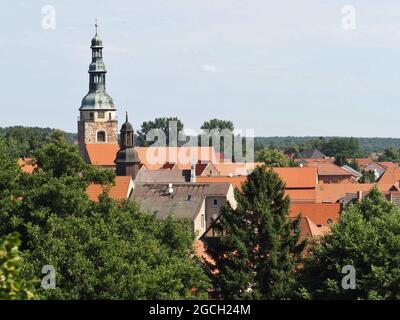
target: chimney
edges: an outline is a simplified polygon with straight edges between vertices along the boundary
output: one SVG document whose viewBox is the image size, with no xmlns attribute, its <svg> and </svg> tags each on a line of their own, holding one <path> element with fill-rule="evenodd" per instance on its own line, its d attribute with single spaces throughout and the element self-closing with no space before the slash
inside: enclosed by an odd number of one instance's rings
<svg viewBox="0 0 400 320">
<path fill-rule="evenodd" d="M 357 202 L 361 202 L 363 197 L 363 192 L 359 190 L 358 192 L 357 190 Z"/>
<path fill-rule="evenodd" d="M 196 181 L 196 166 L 193 162 L 191 166 L 191 171 L 190 182 L 195 183 Z"/>
</svg>

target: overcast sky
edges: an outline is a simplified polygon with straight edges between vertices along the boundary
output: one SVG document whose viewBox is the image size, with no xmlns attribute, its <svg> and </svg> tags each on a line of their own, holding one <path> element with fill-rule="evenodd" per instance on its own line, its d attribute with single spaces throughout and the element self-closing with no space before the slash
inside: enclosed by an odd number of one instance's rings
<svg viewBox="0 0 400 320">
<path fill-rule="evenodd" d="M 88 66 L 90 62 L 90 41 L 94 34 L 94 18 L 99 18 L 99 31 L 104 43 L 104 61 L 108 70 L 107 79 L 107 91 L 113 97 L 121 120 L 125 109 L 129 110 L 131 121 L 137 129 L 142 122 L 162 116 L 178 116 L 188 128 L 198 129 L 203 121 L 214 117 L 233 121 L 237 128 L 253 128 L 257 136 L 292 135 L 386 136 L 400 137 L 400 1 L 396 0 L 278 0 L 98 0 L 94 1 L 60 0 L 14 0 L 1 2 L 0 19 L 1 114 L 0 126 L 23 125 L 59 128 L 76 133 L 76 123 L 81 100 L 88 90 Z M 56 10 L 56 29 L 43 30 L 41 9 L 46 5 L 53 5 Z M 352 5 L 356 10 L 356 30 L 342 28 L 343 5 Z"/>
</svg>

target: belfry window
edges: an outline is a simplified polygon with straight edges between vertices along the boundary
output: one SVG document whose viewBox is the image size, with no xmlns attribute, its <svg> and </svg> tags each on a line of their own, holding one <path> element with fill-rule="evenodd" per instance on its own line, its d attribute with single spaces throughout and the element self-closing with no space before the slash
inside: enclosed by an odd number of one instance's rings
<svg viewBox="0 0 400 320">
<path fill-rule="evenodd" d="M 101 131 L 97 132 L 97 142 L 106 142 L 106 133 L 104 131 Z"/>
</svg>

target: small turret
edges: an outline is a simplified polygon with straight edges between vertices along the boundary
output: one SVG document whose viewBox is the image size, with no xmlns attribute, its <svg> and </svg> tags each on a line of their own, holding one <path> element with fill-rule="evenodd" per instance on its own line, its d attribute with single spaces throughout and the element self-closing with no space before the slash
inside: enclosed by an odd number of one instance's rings
<svg viewBox="0 0 400 320">
<path fill-rule="evenodd" d="M 116 176 L 131 176 L 134 180 L 137 175 L 140 168 L 140 161 L 138 153 L 135 147 L 135 139 L 134 130 L 132 124 L 128 120 L 128 114 L 126 111 L 126 122 L 122 125 L 120 133 L 120 149 L 117 153 L 115 161 L 116 167 Z"/>
</svg>

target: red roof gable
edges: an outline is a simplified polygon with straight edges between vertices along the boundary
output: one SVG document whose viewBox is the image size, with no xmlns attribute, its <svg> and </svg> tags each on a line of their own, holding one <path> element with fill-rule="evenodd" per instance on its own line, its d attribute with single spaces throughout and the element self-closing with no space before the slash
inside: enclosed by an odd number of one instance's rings
<svg viewBox="0 0 400 320">
<path fill-rule="evenodd" d="M 129 193 L 133 186 L 132 180 L 130 176 L 117 176 L 115 179 L 115 185 L 110 187 L 109 194 L 110 198 L 117 200 L 123 200 L 129 198 Z M 90 184 L 87 188 L 86 192 L 90 200 L 94 201 L 98 201 L 98 197 L 102 194 L 105 187 L 100 184 Z"/>
</svg>

